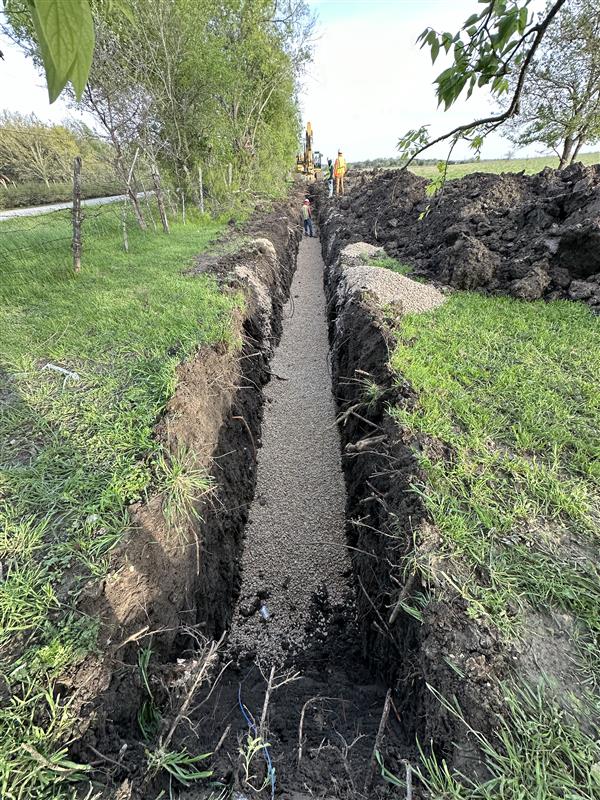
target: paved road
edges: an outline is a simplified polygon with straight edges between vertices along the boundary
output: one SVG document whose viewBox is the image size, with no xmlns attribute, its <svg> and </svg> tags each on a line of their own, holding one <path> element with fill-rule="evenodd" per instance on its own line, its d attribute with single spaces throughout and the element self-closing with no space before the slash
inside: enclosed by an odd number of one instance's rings
<svg viewBox="0 0 600 800">
<path fill-rule="evenodd" d="M 7 218 L 33 216 L 71 208 L 72 202 L 65 202 L 40 206 L 7 210 L 0 209 L 0 220 Z M 117 202 L 126 199 L 126 195 L 118 195 L 109 197 L 93 198 L 82 200 L 82 206 L 91 206 L 107 204 Z M 143 193 L 139 193 L 137 197 L 144 197 Z"/>
</svg>

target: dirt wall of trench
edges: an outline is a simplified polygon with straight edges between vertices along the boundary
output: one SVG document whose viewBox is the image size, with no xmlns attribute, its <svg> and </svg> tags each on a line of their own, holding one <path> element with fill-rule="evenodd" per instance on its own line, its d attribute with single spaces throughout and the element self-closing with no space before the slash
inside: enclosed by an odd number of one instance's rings
<svg viewBox="0 0 600 800">
<path fill-rule="evenodd" d="M 137 662 L 140 647 L 151 645 L 154 666 L 176 664 L 179 657 L 190 657 L 194 649 L 194 634 L 217 640 L 228 626 L 239 584 L 243 533 L 256 482 L 256 451 L 260 444 L 263 386 L 270 378 L 268 363 L 281 335 L 281 317 L 295 268 L 300 235 L 295 192 L 287 202 L 278 204 L 272 211 L 247 223 L 239 250 L 217 258 L 199 258 L 196 270 L 213 274 L 225 291 L 242 292 L 245 302 L 232 321 L 233 345 L 201 348 L 194 359 L 180 366 L 176 391 L 155 431 L 170 453 L 185 460 L 187 468 L 211 476 L 211 488 L 186 515 L 167 519 L 164 493 L 130 507 L 131 527 L 112 556 L 109 573 L 103 581 L 90 583 L 81 600 L 80 610 L 100 620 L 99 650 L 63 680 L 63 687 L 73 698 L 73 709 L 79 719 L 72 756 L 90 764 L 99 752 L 112 761 L 111 786 L 125 779 L 142 779 L 146 763 L 136 718 L 144 692 Z"/>
<path fill-rule="evenodd" d="M 418 736 L 420 743 L 433 742 L 435 752 L 452 766 L 474 777 L 484 773 L 475 741 L 465 726 L 443 707 L 428 686 L 450 699 L 455 697 L 472 727 L 486 734 L 503 703 L 498 683 L 507 673 L 510 658 L 494 630 L 469 618 L 464 600 L 444 593 L 424 605 L 422 622 L 397 605 L 399 600 L 417 608 L 423 591 L 418 568 L 419 559 L 434 557 L 439 543 L 419 495 L 411 487 L 425 479 L 415 458 L 415 450 L 440 447 L 440 443 L 416 438 L 400 428 L 388 412 L 388 407 L 414 403 L 415 395 L 410 386 L 391 372 L 389 362 L 393 345 L 392 322 L 368 293 L 347 293 L 343 270 L 352 265 L 342 251 L 336 249 L 331 226 L 322 226 L 322 246 L 326 267 L 325 284 L 328 303 L 333 389 L 338 404 L 343 467 L 347 488 L 347 536 L 350 543 L 364 657 L 388 684 L 396 687 L 400 715 L 409 737 Z M 367 384 L 378 386 L 375 395 L 365 393 Z"/>
</svg>

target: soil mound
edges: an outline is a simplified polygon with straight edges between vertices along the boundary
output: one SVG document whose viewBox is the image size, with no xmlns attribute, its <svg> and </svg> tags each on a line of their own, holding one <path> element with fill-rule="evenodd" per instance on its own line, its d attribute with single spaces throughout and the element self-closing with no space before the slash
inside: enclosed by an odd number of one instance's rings
<svg viewBox="0 0 600 800">
<path fill-rule="evenodd" d="M 363 241 L 383 245 L 387 253 L 410 265 L 416 273 L 458 289 L 475 289 L 532 300 L 541 298 L 582 300 L 600 309 L 600 165 L 588 167 L 577 163 L 562 171 L 548 168 L 536 175 L 475 173 L 447 183 L 440 195 L 430 199 L 426 193 L 427 181 L 407 171 L 394 171 L 363 173 L 352 181 L 349 195 L 321 209 L 321 224 L 326 233 L 329 251 L 326 255 L 331 262 L 348 242 Z"/>
</svg>

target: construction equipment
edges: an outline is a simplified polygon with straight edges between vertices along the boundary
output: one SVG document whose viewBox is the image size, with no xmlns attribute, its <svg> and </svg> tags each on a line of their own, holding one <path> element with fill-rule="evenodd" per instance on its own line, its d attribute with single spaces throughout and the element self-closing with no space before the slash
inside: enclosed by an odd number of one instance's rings
<svg viewBox="0 0 600 800">
<path fill-rule="evenodd" d="M 296 171 L 303 174 L 310 182 L 321 177 L 322 163 L 322 154 L 318 151 L 313 151 L 313 133 L 312 124 L 308 122 L 306 128 L 303 155 L 298 154 L 297 157 Z"/>
</svg>

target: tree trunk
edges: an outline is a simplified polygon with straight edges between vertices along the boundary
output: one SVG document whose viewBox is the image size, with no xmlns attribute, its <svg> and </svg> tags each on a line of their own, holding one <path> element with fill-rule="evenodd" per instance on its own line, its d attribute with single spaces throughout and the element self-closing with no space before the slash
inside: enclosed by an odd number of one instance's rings
<svg viewBox="0 0 600 800">
<path fill-rule="evenodd" d="M 561 155 L 558 169 L 560 170 L 564 168 L 570 161 L 573 145 L 573 139 L 571 136 L 567 136 L 564 143 L 562 155 Z"/>
<path fill-rule="evenodd" d="M 160 177 L 157 166 L 153 164 L 152 175 L 159 212 L 164 233 L 169 234 L 169 226 L 164 204 L 163 195 L 160 182 Z"/>
<path fill-rule="evenodd" d="M 135 215 L 139 225 L 142 230 L 146 230 L 146 225 L 140 205 L 138 201 L 137 194 L 132 185 L 135 166 L 139 153 L 139 146 L 136 150 L 127 178 L 127 193 L 133 205 Z"/>
<path fill-rule="evenodd" d="M 202 167 L 198 165 L 198 175 L 199 197 L 199 209 L 202 214 L 204 214 L 204 195 L 203 178 Z"/>
<path fill-rule="evenodd" d="M 577 157 L 582 146 L 584 142 L 585 137 L 583 133 L 581 133 L 576 140 L 576 144 L 575 149 L 572 154 L 570 163 L 572 164 L 575 163 Z"/>
<path fill-rule="evenodd" d="M 144 218 L 142 210 L 139 203 L 138 198 L 134 190 L 129 185 L 127 188 L 127 194 L 130 200 L 133 207 L 135 216 L 139 225 L 142 230 L 146 230 L 147 226 Z"/>
</svg>

